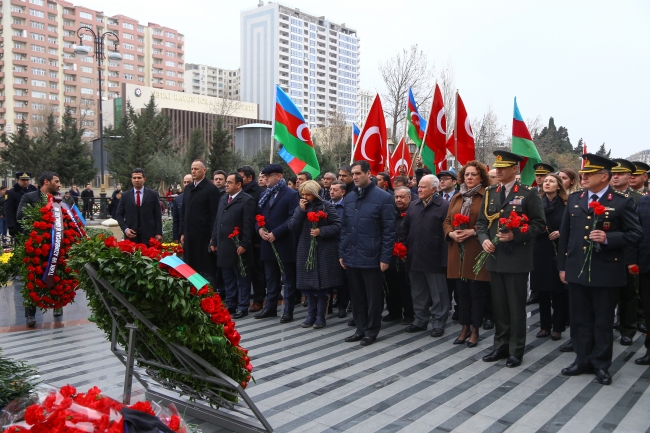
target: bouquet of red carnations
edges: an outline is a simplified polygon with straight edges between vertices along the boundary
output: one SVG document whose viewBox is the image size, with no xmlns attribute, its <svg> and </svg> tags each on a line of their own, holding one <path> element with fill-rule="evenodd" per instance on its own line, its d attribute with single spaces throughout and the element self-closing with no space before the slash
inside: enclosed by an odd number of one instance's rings
<svg viewBox="0 0 650 433">
<path fill-rule="evenodd" d="M 508 218 L 499 218 L 499 232 L 504 233 L 517 229 L 522 233 L 526 233 L 530 227 L 526 224 L 529 220 L 527 216 L 523 214 L 519 215 L 513 210 L 508 217 Z M 483 251 L 476 257 L 477 261 L 473 268 L 475 275 L 479 275 L 478 274 L 484 265 L 488 255 L 490 254 L 485 251 Z M 492 243 L 496 246 L 499 242 L 498 236 L 496 236 L 492 239 Z"/>
<path fill-rule="evenodd" d="M 311 223 L 311 228 L 314 229 L 318 228 L 318 222 L 322 219 L 326 219 L 328 214 L 321 210 L 319 211 L 312 211 L 307 213 L 307 218 Z M 317 241 L 315 236 L 311 236 L 310 247 L 307 261 L 306 266 L 307 271 L 314 269 L 315 253 L 315 249 L 317 245 Z"/>
<path fill-rule="evenodd" d="M 228 235 L 228 238 L 233 239 L 235 246 L 236 246 L 238 250 L 240 246 L 240 241 L 239 236 L 240 232 L 239 227 L 234 227 L 234 229 L 232 233 Z M 245 266 L 244 266 L 242 257 L 238 253 L 238 262 L 239 266 L 240 274 L 241 275 L 245 277 L 246 275 Z"/>
<path fill-rule="evenodd" d="M 466 228 L 468 223 L 469 225 L 470 220 L 469 216 L 464 215 L 460 214 L 455 214 L 453 219 L 452 224 L 457 230 L 462 230 Z M 464 260 L 465 246 L 464 242 L 458 242 L 460 258 L 459 275 L 462 275 L 462 271 L 463 265 Z"/>
<path fill-rule="evenodd" d="M 271 241 L 271 246 L 279 266 L 280 270 L 280 271 L 284 276 L 284 268 L 279 255 L 275 246 Z M 266 226 L 265 216 L 258 214 L 256 217 L 256 219 L 258 226 L 268 233 L 268 231 L 265 226 Z"/>
</svg>

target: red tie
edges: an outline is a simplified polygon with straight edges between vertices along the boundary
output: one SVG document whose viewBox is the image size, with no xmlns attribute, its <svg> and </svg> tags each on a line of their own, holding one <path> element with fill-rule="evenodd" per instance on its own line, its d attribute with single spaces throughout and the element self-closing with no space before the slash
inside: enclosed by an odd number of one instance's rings
<svg viewBox="0 0 650 433">
<path fill-rule="evenodd" d="M 228 201 L 228 205 L 229 204 L 232 202 L 233 198 L 234 197 L 230 196 Z"/>
<path fill-rule="evenodd" d="M 140 190 L 136 191 L 136 206 L 140 207 L 141 203 L 140 198 L 140 191 L 138 191 Z"/>
</svg>

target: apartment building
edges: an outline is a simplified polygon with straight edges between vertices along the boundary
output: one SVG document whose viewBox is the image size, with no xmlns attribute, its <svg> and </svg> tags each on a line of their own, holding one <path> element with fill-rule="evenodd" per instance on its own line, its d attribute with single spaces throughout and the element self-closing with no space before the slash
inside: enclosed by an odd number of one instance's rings
<svg viewBox="0 0 650 433">
<path fill-rule="evenodd" d="M 122 82 L 180 91 L 184 90 L 184 36 L 174 29 L 153 23 L 142 24 L 137 20 L 124 15 L 109 16 L 101 12 L 60 0 L 1 0 L 0 29 L 3 44 L 0 48 L 0 132 L 13 133 L 23 118 L 32 130 L 43 124 L 46 117 L 52 112 L 57 120 L 68 105 L 77 116 L 81 116 L 86 138 L 90 139 L 98 134 L 98 121 L 99 73 L 102 77 L 102 90 L 104 99 L 118 98 Z M 80 43 L 76 31 L 83 26 L 89 27 L 96 33 L 114 32 L 119 38 L 119 44 L 115 48 L 112 38 L 105 38 L 105 52 L 117 48 L 123 60 L 118 63 L 105 58 L 100 72 L 95 57 L 74 55 L 73 46 Z M 89 32 L 81 32 L 84 44 L 94 49 L 93 39 Z"/>
<path fill-rule="evenodd" d="M 369 90 L 360 89 L 358 93 L 357 106 L 357 115 L 356 119 L 357 125 L 363 125 L 365 122 L 372 103 L 374 99 L 375 93 Z"/>
<path fill-rule="evenodd" d="M 185 88 L 187 93 L 239 100 L 240 92 L 240 69 L 232 70 L 220 68 L 202 64 L 185 63 Z"/>
<path fill-rule="evenodd" d="M 357 97 L 359 89 L 360 57 L 359 39 L 356 31 L 345 24 L 334 23 L 324 17 L 274 3 L 260 1 L 258 7 L 241 12 L 240 64 L 241 68 L 241 101 L 259 103 L 261 119 L 270 120 L 273 114 L 275 85 L 279 84 L 290 96 L 302 112 L 311 128 L 327 125 L 327 118 L 337 111 L 343 114 L 348 122 L 357 120 Z"/>
</svg>

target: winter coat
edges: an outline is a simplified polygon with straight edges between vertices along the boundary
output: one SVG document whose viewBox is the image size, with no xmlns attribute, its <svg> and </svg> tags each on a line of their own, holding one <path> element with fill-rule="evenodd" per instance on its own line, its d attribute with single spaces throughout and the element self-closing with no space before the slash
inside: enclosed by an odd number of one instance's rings
<svg viewBox="0 0 650 433">
<path fill-rule="evenodd" d="M 447 261 L 447 245 L 444 240 L 443 223 L 446 217 L 449 203 L 441 198 L 438 194 L 434 194 L 429 205 L 425 207 L 423 202 L 418 198 L 410 203 L 405 219 L 402 224 L 402 232 L 401 236 L 407 248 L 407 266 L 410 271 L 414 271 L 430 273 L 446 273 Z"/>
<path fill-rule="evenodd" d="M 446 218 L 443 224 L 444 235 L 448 243 L 448 255 L 447 278 L 461 278 L 469 280 L 484 281 L 490 281 L 489 271 L 483 266 L 477 276 L 472 269 L 476 262 L 476 258 L 483 250 L 477 236 L 473 236 L 467 239 L 462 243 L 465 245 L 462 275 L 460 272 L 460 254 L 459 243 L 449 237 L 449 233 L 456 230 L 452 223 L 455 215 L 460 213 L 463 202 L 463 198 L 461 194 L 455 193 L 450 202 Z M 466 228 L 472 228 L 476 229 L 476 222 L 481 211 L 481 204 L 483 199 L 485 188 L 481 187 L 473 196 L 469 215 L 470 221 Z"/>
<path fill-rule="evenodd" d="M 549 238 L 549 234 L 560 229 L 563 215 L 566 207 L 561 198 L 556 196 L 557 200 L 554 209 L 550 212 L 545 209 L 547 231 L 542 232 L 536 239 L 533 249 L 533 271 L 531 271 L 530 285 L 531 290 L 542 291 L 551 291 L 560 292 L 566 289 L 565 285 L 560 281 L 557 266 L 557 243 L 559 239 L 552 241 Z"/>
<path fill-rule="evenodd" d="M 341 226 L 340 220 L 333 204 L 323 201 L 318 196 L 313 202 L 309 203 L 304 211 L 298 206 L 288 224 L 298 241 L 296 256 L 296 287 L 300 290 L 322 290 L 341 286 L 343 282 L 343 269 L 339 263 L 338 250 Z M 307 212 L 315 212 L 322 211 L 327 212 L 328 218 L 319 220 L 318 227 L 321 231 L 320 236 L 316 237 L 317 244 L 315 248 L 315 260 L 313 269 L 307 271 L 306 265 L 309 253 L 312 237 L 310 233 L 313 224 L 307 218 Z"/>
<path fill-rule="evenodd" d="M 339 250 L 339 257 L 343 258 L 345 266 L 353 268 L 379 268 L 380 262 L 390 264 L 395 240 L 395 228 L 394 224 L 395 214 L 393 197 L 372 183 L 362 189 L 357 188 L 345 195 L 344 212 Z"/>
<path fill-rule="evenodd" d="M 288 227 L 288 222 L 298 204 L 299 200 L 298 193 L 294 190 L 285 185 L 277 191 L 276 196 L 271 206 L 271 198 L 267 200 L 263 208 L 259 209 L 261 215 L 265 216 L 266 230 L 273 233 L 275 237 L 274 245 L 283 263 L 296 263 L 296 248 L 295 239 L 292 231 Z M 277 260 L 270 242 L 261 240 L 260 261 L 271 261 L 275 262 Z M 260 228 L 256 222 L 256 231 Z"/>
<path fill-rule="evenodd" d="M 213 228 L 211 245 L 217 247 L 217 266 L 220 268 L 235 268 L 239 266 L 236 244 L 233 239 L 228 237 L 233 232 L 235 227 L 238 227 L 240 232 L 239 238 L 240 244 L 246 251 L 241 257 L 243 265 L 247 268 L 253 265 L 253 241 L 255 230 L 255 213 L 256 205 L 254 199 L 250 196 L 242 191 L 240 191 L 230 204 L 228 202 L 229 196 L 227 193 L 222 196 L 219 203 L 219 211 Z"/>
<path fill-rule="evenodd" d="M 13 187 L 7 191 L 7 198 L 5 202 L 5 213 L 6 223 L 9 230 L 14 233 L 21 228 L 16 217 L 19 205 L 24 194 L 38 190 L 34 185 L 31 185 L 27 188 L 22 188 L 17 182 Z"/>
</svg>

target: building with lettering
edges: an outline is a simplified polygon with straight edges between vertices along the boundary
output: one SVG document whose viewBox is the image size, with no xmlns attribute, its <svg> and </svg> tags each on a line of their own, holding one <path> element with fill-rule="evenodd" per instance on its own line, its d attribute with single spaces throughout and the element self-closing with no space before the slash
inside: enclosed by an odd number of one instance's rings
<svg viewBox="0 0 650 433">
<path fill-rule="evenodd" d="M 219 68 L 201 64 L 185 63 L 185 91 L 189 93 L 204 95 L 222 98 L 239 99 L 240 87 L 240 69 L 232 70 Z"/>
<path fill-rule="evenodd" d="M 349 123 L 357 120 L 357 96 L 359 89 L 360 57 L 359 39 L 356 31 L 345 24 L 334 23 L 324 17 L 274 3 L 260 1 L 258 7 L 241 12 L 240 34 L 241 101 L 259 103 L 261 119 L 268 120 L 272 119 L 275 102 L 275 85 L 279 84 L 297 105 L 311 128 L 327 125 L 327 118 L 337 111 L 343 114 Z"/>
<path fill-rule="evenodd" d="M 98 65 L 95 58 L 74 56 L 72 47 L 80 42 L 75 32 L 82 26 L 90 27 L 95 33 L 113 32 L 119 36 L 118 50 L 124 59 L 118 63 L 105 59 L 101 72 L 104 99 L 118 98 L 123 82 L 163 89 L 184 90 L 184 36 L 174 29 L 153 23 L 144 24 L 125 15 L 112 15 L 60 0 L 1 1 L 0 22 L 4 38 L 0 54 L 0 132 L 15 133 L 17 126 L 24 118 L 32 133 L 44 127 L 48 115 L 52 113 L 58 123 L 66 106 L 70 107 L 76 116 L 81 117 L 86 139 L 90 140 L 98 134 Z M 91 36 L 84 33 L 83 44 L 95 48 Z M 112 39 L 106 38 L 106 51 L 114 49 Z"/>
</svg>

